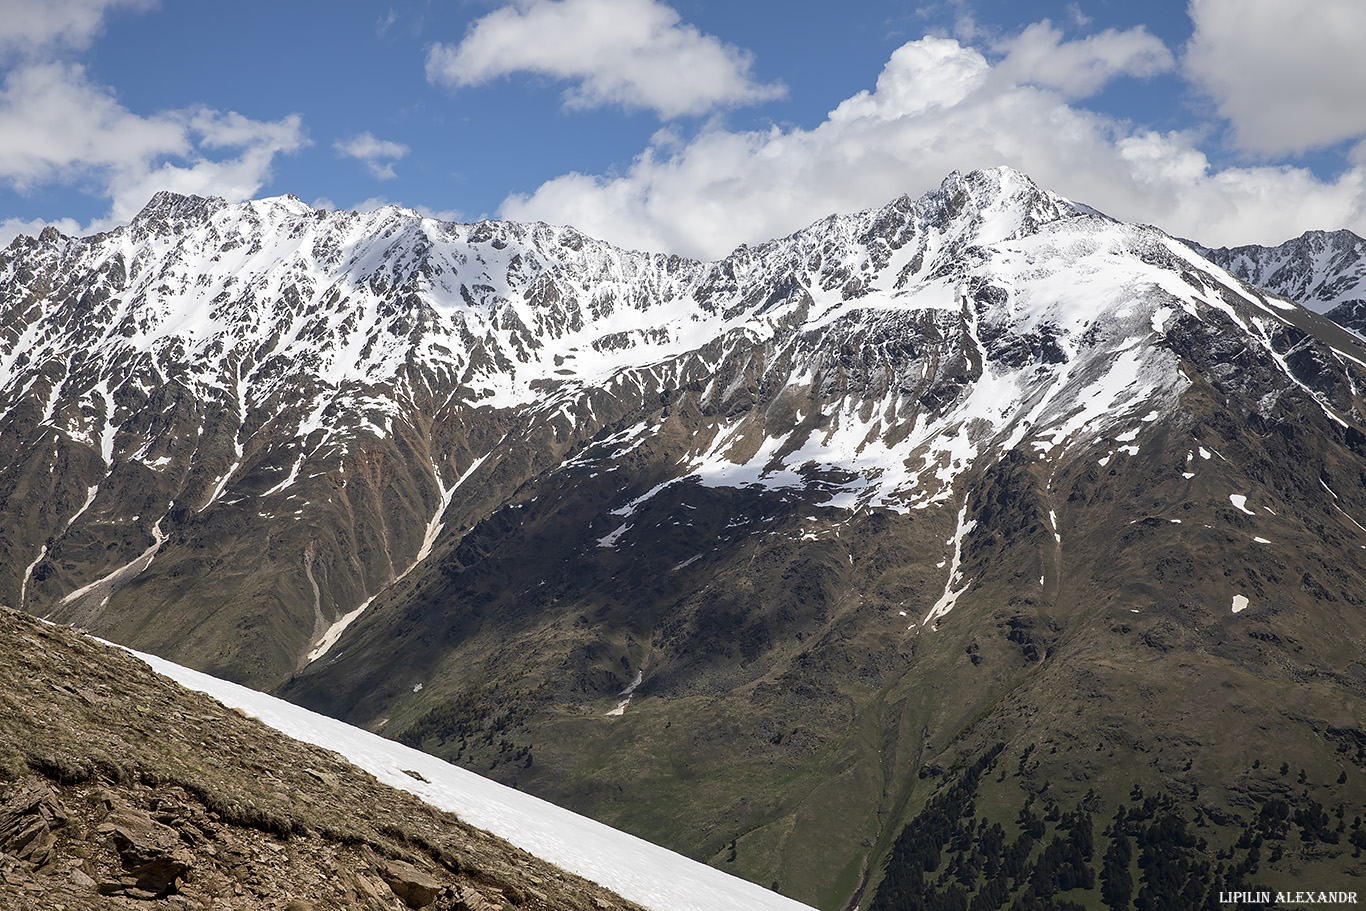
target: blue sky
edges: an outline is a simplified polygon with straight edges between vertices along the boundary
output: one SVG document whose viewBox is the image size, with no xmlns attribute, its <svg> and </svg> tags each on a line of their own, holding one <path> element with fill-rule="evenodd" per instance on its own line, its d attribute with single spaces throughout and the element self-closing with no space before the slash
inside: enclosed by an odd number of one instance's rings
<svg viewBox="0 0 1366 911">
<path fill-rule="evenodd" d="M 505 217 L 567 223 L 626 246 L 708 257 L 789 232 L 831 212 L 852 211 L 931 189 L 951 170 L 1010 164 L 1045 186 L 1120 217 L 1214 244 L 1275 243 L 1313 228 L 1366 230 L 1366 19 L 1361 0 L 1155 0 L 1142 4 L 1112 0 L 894 0 L 833 6 L 808 0 L 402 0 L 398 2 L 137 0 L 0 0 L 0 243 L 51 224 L 71 234 L 124 224 L 159 188 L 237 199 L 291 193 L 316 206 L 364 209 L 392 201 L 446 219 Z"/>
</svg>

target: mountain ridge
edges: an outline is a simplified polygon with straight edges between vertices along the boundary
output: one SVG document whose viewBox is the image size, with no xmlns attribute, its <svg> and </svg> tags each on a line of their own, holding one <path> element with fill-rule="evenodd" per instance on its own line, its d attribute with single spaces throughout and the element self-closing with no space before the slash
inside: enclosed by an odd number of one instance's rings
<svg viewBox="0 0 1366 911">
<path fill-rule="evenodd" d="M 481 370 L 504 370 L 516 373 L 515 362 L 520 361 L 524 364 L 534 360 L 534 347 L 526 342 L 523 335 L 528 322 L 537 323 L 538 335 L 555 334 L 556 329 L 547 329 L 548 324 L 516 313 L 517 303 L 511 299 L 498 313 L 488 309 L 484 314 L 488 328 L 482 335 L 482 340 L 476 339 L 464 326 L 456 325 L 449 333 L 451 347 L 432 342 L 424 343 L 423 332 L 424 324 L 433 322 L 435 312 L 430 305 L 417 306 L 409 315 L 417 320 L 417 325 L 409 331 L 405 320 L 395 316 L 386 323 L 378 305 L 364 305 L 351 308 L 347 321 L 355 318 L 358 311 L 368 306 L 374 308 L 369 327 L 364 333 L 366 340 L 362 343 L 358 337 L 359 333 L 352 333 L 349 340 L 341 335 L 342 327 L 332 326 L 330 336 L 321 327 L 317 318 L 307 321 L 301 321 L 302 311 L 285 315 L 286 319 L 263 325 L 259 317 L 252 318 L 249 311 L 258 296 L 252 286 L 261 284 L 261 280 L 235 281 L 234 276 L 240 273 L 241 254 L 236 257 L 236 261 L 220 267 L 220 272 L 225 269 L 232 274 L 210 282 L 215 287 L 224 287 L 213 298 L 223 303 L 229 289 L 236 285 L 246 285 L 236 308 L 240 312 L 243 306 L 247 307 L 244 326 L 242 318 L 229 323 L 233 327 L 230 333 L 226 325 L 210 335 L 203 321 L 204 304 L 199 305 L 200 316 L 179 316 L 169 330 L 158 323 L 158 315 L 162 320 L 170 318 L 165 302 L 159 300 L 158 294 L 173 293 L 167 282 L 168 278 L 178 278 L 180 288 L 186 288 L 190 271 L 198 274 L 195 284 L 200 287 L 205 284 L 205 264 L 181 266 L 179 275 L 168 275 L 158 271 L 154 276 L 149 273 L 140 280 L 136 272 L 139 259 L 145 260 L 150 255 L 145 248 L 137 254 L 125 249 L 115 252 L 97 268 L 97 274 L 112 271 L 116 277 L 124 271 L 123 263 L 131 256 L 133 272 L 124 278 L 134 284 L 132 301 L 124 306 L 127 313 L 109 314 L 109 327 L 105 332 L 104 342 L 95 347 L 107 346 L 118 337 L 131 337 L 134 344 L 122 346 L 122 351 L 111 352 L 103 366 L 97 367 L 97 371 L 107 376 L 111 371 L 126 370 L 130 373 L 138 373 L 137 363 L 151 357 L 150 376 L 138 380 L 140 397 L 145 399 L 148 392 L 175 370 L 188 371 L 198 389 L 199 397 L 215 403 L 224 411 L 231 409 L 236 412 L 236 429 L 229 424 L 223 427 L 207 441 L 210 446 L 198 445 L 191 457 L 191 474 L 184 485 L 183 492 L 190 500 L 189 504 L 175 503 L 182 508 L 188 508 L 201 512 L 221 497 L 242 463 L 243 447 L 247 442 L 241 438 L 255 425 L 288 423 L 292 412 L 296 428 L 293 435 L 300 445 L 305 441 L 315 452 L 328 442 L 327 422 L 328 409 L 338 407 L 337 416 L 342 422 L 349 422 L 351 426 L 365 428 L 381 437 L 392 427 L 384 422 L 395 419 L 395 407 L 383 396 L 368 396 L 358 391 L 352 391 L 346 378 L 335 373 L 336 364 L 347 363 L 346 352 L 356 353 L 370 359 L 361 363 L 361 373 L 373 378 L 377 375 L 384 379 L 397 384 L 398 397 L 421 395 L 424 390 L 404 387 L 404 382 L 411 382 L 415 388 L 419 383 L 426 384 L 428 394 L 435 383 L 450 386 L 457 374 L 461 374 L 458 388 L 464 388 L 475 374 Z M 254 251 L 259 243 L 248 244 L 239 237 L 242 227 L 230 221 L 228 225 L 215 228 L 212 219 L 234 209 L 226 205 L 210 201 L 179 198 L 166 195 L 153 201 L 145 211 L 145 219 L 134 223 L 126 233 L 132 239 L 154 235 L 154 229 L 162 225 L 166 218 L 182 219 L 191 215 L 201 221 L 194 240 L 202 240 L 204 235 L 218 239 L 220 247 L 230 253 L 236 253 L 243 245 Z M 98 377 L 87 377 L 72 376 L 69 381 L 89 388 L 82 390 L 89 401 L 82 400 L 80 414 L 67 417 L 67 432 L 77 438 L 97 446 L 106 465 L 113 469 L 113 452 L 118 432 L 128 421 L 116 421 L 118 407 L 107 384 Z M 398 267 L 389 268 L 387 275 L 380 275 L 382 269 L 376 265 L 373 271 L 366 271 L 367 258 L 373 256 L 373 242 L 367 249 L 352 253 L 347 259 L 343 273 L 354 273 L 350 283 L 353 288 L 403 288 L 414 283 L 430 282 L 429 273 L 442 273 L 441 266 L 428 270 L 426 261 L 400 276 Z M 729 273 L 733 273 L 736 267 L 728 265 L 715 268 L 713 274 L 702 280 L 692 297 L 703 301 L 702 309 L 720 313 L 722 317 L 738 314 L 745 303 L 726 305 L 725 298 L 729 282 Z M 295 225 L 286 232 L 292 237 L 301 231 L 298 219 L 308 217 L 302 214 L 302 205 L 296 200 L 286 200 L 282 203 L 271 201 L 239 207 L 243 217 L 234 221 L 246 221 L 248 227 L 261 227 L 263 213 L 282 212 L 295 217 Z M 470 396 L 476 403 L 492 392 L 498 398 L 510 398 L 514 402 L 529 394 L 543 393 L 567 381 L 549 375 L 544 366 L 527 383 L 514 383 L 522 388 L 521 394 L 505 388 L 496 392 L 487 388 Z M 25 361 L 42 356 L 41 347 L 34 345 L 33 328 L 27 337 L 15 338 L 11 344 L 6 373 L 11 373 Z M 865 224 L 883 219 L 889 213 L 896 212 L 899 204 L 903 210 L 910 207 L 905 199 L 894 205 L 845 220 L 835 219 L 827 220 L 823 227 L 828 230 L 832 226 L 843 226 L 846 234 L 858 233 L 860 218 Z M 624 345 L 631 347 L 630 334 L 618 331 L 598 339 L 593 348 L 608 348 L 607 356 L 613 368 L 619 367 Z M 157 468 L 172 460 L 170 454 L 164 452 L 170 445 L 149 440 L 141 451 L 133 453 L 133 459 L 141 458 L 149 467 Z M 847 267 L 842 264 L 828 270 L 823 282 L 827 289 L 845 284 L 841 292 L 858 293 L 858 281 L 851 276 Z M 477 294 L 495 291 L 493 286 L 475 281 L 471 292 L 471 284 L 461 282 L 458 294 L 451 285 L 444 286 L 449 301 L 458 296 L 465 305 Z M 557 307 L 558 299 L 550 301 L 552 314 L 562 318 L 555 324 L 572 329 L 580 323 L 584 310 L 579 307 Z M 298 408 L 287 399 L 295 394 L 294 382 L 303 387 L 301 391 L 318 399 L 320 392 L 324 398 L 321 404 L 306 416 L 298 413 Z M 499 238 L 495 234 L 511 232 L 515 234 L 521 229 L 505 227 L 489 228 L 487 223 L 467 229 L 469 237 L 485 237 L 493 247 L 499 246 Z M 292 356 L 291 347 L 295 342 L 278 343 L 291 337 L 306 348 L 317 346 L 329 347 L 336 351 L 329 368 L 328 361 L 306 350 L 300 358 Z M 563 355 L 556 354 L 553 358 L 555 375 L 571 374 L 576 371 L 563 365 L 588 354 L 575 347 Z M 39 426 L 46 422 L 53 422 L 57 417 L 52 412 L 63 391 L 63 386 L 51 382 L 51 389 L 42 417 L 35 423 Z M 375 357 L 377 339 L 394 338 L 408 334 L 407 354 L 403 354 L 404 345 L 390 349 L 388 356 Z M 409 242 L 404 246 L 411 248 L 413 244 L 411 236 L 415 230 L 419 235 L 429 230 L 429 220 L 404 219 L 403 233 Z M 400 230 L 383 216 L 376 216 L 377 221 L 364 231 L 384 238 Z M 435 481 L 421 496 L 430 503 L 434 492 L 441 497 L 447 486 L 440 481 L 440 473 L 433 461 L 429 481 Z M 203 247 L 203 243 L 191 244 L 185 241 L 179 241 L 176 260 L 203 260 L 206 254 L 198 253 L 193 248 L 186 252 L 185 247 Z M 433 349 L 440 348 L 448 351 L 458 347 L 457 342 L 472 352 L 462 372 L 458 357 L 455 361 Z M 289 473 L 277 484 L 270 487 L 271 491 L 282 490 L 295 478 L 304 461 L 301 455 L 295 459 Z M 211 323 L 216 317 L 227 320 L 244 315 L 221 303 L 208 315 Z M 297 300 L 298 294 L 292 285 L 282 291 L 280 286 L 272 288 L 268 281 L 261 295 L 283 294 L 286 300 Z M 237 351 L 225 351 L 223 337 L 229 334 L 238 338 L 256 336 L 250 344 L 237 346 Z M 565 230 L 542 228 L 532 229 L 540 234 L 533 238 L 533 245 L 539 244 L 543 246 L 555 240 L 555 232 Z M 636 330 L 636 336 L 668 337 L 672 328 L 663 325 Z M 336 241 L 321 244 L 334 263 L 342 258 L 339 252 L 346 245 Z M 309 262 L 298 262 L 300 257 L 298 253 L 289 255 L 290 272 L 308 271 Z M 104 289 L 102 281 L 92 291 L 88 291 L 81 297 L 81 303 L 88 310 L 91 299 L 100 296 Z M 610 262 L 604 266 L 599 256 L 597 274 L 593 279 L 594 293 L 601 292 L 601 271 L 604 267 L 613 272 Z M 760 331 L 771 332 L 762 328 L 762 321 L 774 319 L 772 312 L 764 312 L 771 302 L 764 302 L 762 306 L 752 307 L 761 317 Z M 660 351 L 647 342 L 637 347 L 645 348 L 648 357 L 655 359 L 662 355 L 667 357 L 668 351 Z M 576 232 L 563 233 L 563 242 L 578 247 L 582 241 Z M 30 382 L 24 391 L 33 400 L 36 385 L 41 386 L 45 381 L 42 377 Z M 191 367 L 193 362 L 205 360 L 205 354 L 218 356 L 218 363 L 207 368 L 202 363 Z M 611 295 L 608 296 L 598 315 L 607 317 L 613 314 Z M 541 302 L 538 291 L 528 286 L 523 295 L 535 299 L 536 304 Z M 446 468 L 448 472 L 462 475 L 469 465 L 458 465 Z M 53 346 L 50 351 L 75 347 L 70 339 Z M 276 355 L 262 354 L 273 342 L 283 351 Z M 553 276 L 555 270 L 552 266 L 538 278 L 529 281 L 528 285 L 541 281 L 546 276 Z M 509 276 L 516 271 L 513 267 L 520 255 L 514 254 L 508 258 Z M 479 271 L 474 278 L 493 281 L 487 269 Z M 961 196 L 961 179 L 951 178 L 945 186 L 955 185 Z M 13 389 L 17 377 L 5 376 L 6 386 Z M 192 292 L 192 299 L 196 294 L 199 300 L 207 302 L 207 292 Z M 799 233 L 786 240 L 800 245 L 803 235 Z M 319 429 L 325 429 L 321 442 L 310 436 Z M 187 351 L 185 342 L 177 342 L 177 330 L 186 338 L 190 346 Z M 210 261 L 219 261 L 224 254 L 220 252 L 209 257 Z M 467 306 L 464 313 L 456 312 L 457 324 L 462 317 L 469 315 Z M 72 373 L 76 370 L 69 361 L 64 366 L 66 372 Z M 702 322 L 697 311 L 691 317 L 691 322 Z M 97 485 L 89 485 L 83 500 L 90 499 L 90 490 Z M 719 297 L 721 301 L 709 308 L 706 303 Z M 664 260 L 658 256 L 648 260 L 657 265 Z M 15 403 L 7 403 L 11 415 L 16 411 Z M 141 319 L 134 320 L 131 315 L 136 312 L 144 314 Z M 26 594 L 27 585 L 26 581 L 21 584 L 21 595 Z M 157 533 L 156 528 L 148 528 L 154 541 Z M 330 403 L 325 399 L 329 390 L 334 390 Z M 125 393 L 130 392 L 126 382 L 119 388 Z M 674 257 L 666 261 L 674 265 L 680 262 Z M 671 292 L 666 288 L 663 296 L 667 301 Z M 315 289 L 315 298 L 327 293 Z M 156 364 L 159 357 L 169 362 L 161 365 Z M 248 401 L 251 394 L 256 395 L 257 403 Z M 721 326 L 722 333 L 737 331 Z M 500 325 L 505 334 L 502 339 L 498 338 Z M 313 253 L 317 253 L 320 244 L 314 242 Z M 413 483 L 418 486 L 422 483 L 420 478 L 414 478 Z M 388 262 L 389 257 L 381 256 L 378 262 Z M 742 261 L 738 267 L 742 268 L 752 263 Z M 557 294 L 547 291 L 549 298 L 557 298 Z M 358 603 L 361 599 L 352 596 L 348 599 Z M 423 363 L 419 369 L 416 365 L 415 358 Z M 301 305 L 296 303 L 292 309 L 299 311 Z M 748 323 L 752 329 L 756 321 L 750 319 Z M 458 252 L 451 258 L 460 259 L 462 255 Z M 780 263 L 779 268 L 790 267 L 787 263 Z M 639 266 L 644 260 L 638 258 L 634 261 Z M 251 411 L 257 412 L 249 419 L 247 414 Z M 819 226 L 814 232 L 819 235 L 822 230 Z M 78 516 L 72 515 L 67 522 L 73 521 Z M 228 446 L 231 446 L 232 456 L 228 455 Z M 148 433 L 153 428 L 147 428 L 142 434 Z M 594 309 L 591 305 L 588 309 L 591 315 Z M 330 296 L 335 297 L 337 293 L 334 289 Z M 82 326 L 82 330 L 89 332 L 88 327 Z M 292 368 L 295 376 L 288 375 Z M 76 498 L 70 496 L 74 506 Z M 126 549 L 129 557 L 135 556 Z M 402 376 L 398 373 L 412 371 Z M 278 305 L 275 314 L 280 315 Z M 284 433 L 290 433 L 287 425 Z M 51 373 L 50 367 L 43 372 Z M 197 431 L 203 433 L 202 425 Z M 598 248 L 605 249 L 599 243 Z M 69 379 L 64 377 L 62 383 Z"/>
<path fill-rule="evenodd" d="M 1351 231 L 1343 229 L 1335 231 L 1310 231 L 1277 246 L 1244 245 L 1238 247 L 1211 249 L 1190 243 L 1201 255 L 1220 264 L 1243 280 L 1256 284 L 1323 314 L 1359 335 L 1366 325 L 1366 241 Z"/>
</svg>

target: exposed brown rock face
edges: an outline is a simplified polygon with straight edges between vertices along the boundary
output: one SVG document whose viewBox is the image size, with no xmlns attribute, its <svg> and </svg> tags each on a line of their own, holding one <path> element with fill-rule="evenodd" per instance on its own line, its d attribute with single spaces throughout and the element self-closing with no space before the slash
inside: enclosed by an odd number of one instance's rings
<svg viewBox="0 0 1366 911">
<path fill-rule="evenodd" d="M 129 654 L 0 608 L 0 909 L 7 911 L 74 911 L 142 907 L 193 911 L 327 911 L 331 909 L 470 911 L 633 910 L 636 906 L 384 785 L 324 750 L 290 742 L 277 732 L 156 675 Z"/>
<path fill-rule="evenodd" d="M 108 833 L 127 874 L 117 880 L 100 885 L 101 892 L 107 894 L 137 892 L 162 897 L 174 891 L 194 865 L 194 855 L 184 847 L 180 831 L 153 819 L 147 812 L 124 805 L 118 797 L 112 794 L 101 797 L 101 803 L 109 808 L 107 817 L 96 831 L 101 834 Z M 172 823 L 182 818 L 173 814 L 162 814 Z"/>
<path fill-rule="evenodd" d="M 24 779 L 0 809 L 0 851 L 29 862 L 36 868 L 42 868 L 52 862 L 55 836 L 52 830 L 65 824 L 67 820 L 66 810 L 53 792 L 41 779 L 31 777 Z"/>
</svg>

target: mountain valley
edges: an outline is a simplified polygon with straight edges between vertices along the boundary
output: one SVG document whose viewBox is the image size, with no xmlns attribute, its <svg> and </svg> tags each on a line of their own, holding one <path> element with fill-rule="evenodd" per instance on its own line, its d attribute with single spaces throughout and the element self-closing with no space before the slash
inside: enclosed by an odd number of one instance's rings
<svg viewBox="0 0 1366 911">
<path fill-rule="evenodd" d="M 824 222 L 712 263 L 619 250 L 569 228 L 494 222 L 446 224 L 392 206 L 363 214 L 314 210 L 289 196 L 240 204 L 160 193 L 128 227 L 78 240 L 50 230 L 0 251 L 0 603 L 266 691 L 395 739 L 824 909 L 887 906 L 908 865 L 938 878 L 913 890 L 1002 908 L 1017 900 L 1113 907 L 1100 879 L 1034 877 L 1049 837 L 1095 840 L 1082 866 L 1099 869 L 1130 815 L 1135 838 L 1165 811 L 1221 857 L 1220 883 L 1345 885 L 1364 873 L 1351 816 L 1366 804 L 1366 347 L 1358 336 L 1360 238 L 1312 234 L 1279 248 L 1207 249 L 1104 216 L 1004 169 L 950 175 L 936 192 Z M 933 817 L 951 815 L 1030 834 L 1014 875 L 989 888 Z M 1134 890 L 1159 887 L 1134 856 Z M 939 838 L 930 867 L 910 844 Z M 1283 805 L 1310 824 L 1266 822 Z"/>
</svg>

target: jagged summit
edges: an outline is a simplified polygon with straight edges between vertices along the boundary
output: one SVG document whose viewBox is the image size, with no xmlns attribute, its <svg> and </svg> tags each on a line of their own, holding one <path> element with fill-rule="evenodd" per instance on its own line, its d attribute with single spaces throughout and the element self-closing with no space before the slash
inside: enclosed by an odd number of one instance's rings
<svg viewBox="0 0 1366 911">
<path fill-rule="evenodd" d="M 924 221 L 943 227 L 958 219 L 964 223 L 957 233 L 966 235 L 969 229 L 981 228 L 985 232 L 975 239 L 980 243 L 996 242 L 1051 219 L 1095 211 L 1037 187 L 1029 177 L 1006 166 L 964 173 L 953 171 L 937 189 L 919 197 L 903 196 L 886 205 L 852 215 L 832 215 L 792 235 L 827 232 L 843 221 L 874 230 L 893 231 L 894 213 L 907 213 L 914 209 Z M 385 223 L 391 220 L 458 225 L 424 216 L 412 209 L 390 204 L 362 213 L 313 209 L 292 193 L 232 204 L 219 197 L 205 197 L 165 190 L 156 192 L 127 227 L 115 231 L 174 233 L 187 231 L 227 210 L 226 220 L 245 219 L 254 223 L 267 213 L 319 219 L 338 218 L 365 219 L 367 229 L 394 230 Z M 475 240 L 539 235 L 547 232 L 565 236 L 565 243 L 591 241 L 571 227 L 486 220 L 462 225 Z M 789 237 L 746 247 L 782 245 Z"/>
<path fill-rule="evenodd" d="M 172 236 L 184 233 L 230 205 L 223 198 L 181 194 L 163 190 L 156 193 L 125 228 L 115 230 L 127 232 L 135 237 L 151 236 Z"/>
<path fill-rule="evenodd" d="M 852 217 L 834 217 L 792 236 L 713 264 L 619 251 L 568 228 L 493 222 L 464 225 L 441 223 L 392 207 L 358 215 L 316 212 L 292 196 L 231 205 L 219 200 L 160 192 L 129 227 L 63 248 L 101 279 L 83 299 L 80 335 L 98 348 L 161 350 L 175 337 L 206 382 L 222 386 L 229 349 L 251 349 L 236 361 L 308 364 L 334 385 L 350 375 L 378 381 L 417 361 L 451 375 L 489 381 L 482 389 L 498 400 L 525 399 L 527 384 L 565 375 L 591 361 L 590 376 L 622 366 L 623 354 L 642 364 L 679 352 L 742 321 L 767 334 L 762 314 L 732 286 L 737 270 L 762 273 L 771 284 L 828 291 L 838 283 L 848 294 L 888 266 L 895 250 L 909 250 L 888 283 L 907 282 L 912 262 L 929 275 L 935 254 L 948 260 L 967 247 L 1011 238 L 1071 209 L 1014 172 L 1003 170 L 951 176 L 939 190 L 913 203 L 907 199 Z M 464 357 L 471 351 L 493 361 L 494 369 Z M 45 259 L 40 248 L 22 253 L 27 262 Z M 639 315 L 626 320 L 616 314 L 623 308 Z M 334 318 L 318 319 L 324 307 Z"/>
<path fill-rule="evenodd" d="M 205 197 L 194 194 L 184 194 L 169 190 L 162 190 L 156 192 L 135 217 L 133 221 L 160 218 L 180 212 L 198 214 L 206 210 L 210 213 L 227 205 L 227 201 L 220 197 Z"/>
<path fill-rule="evenodd" d="M 1031 231 L 1044 223 L 1093 211 L 1042 188 L 1021 172 L 1003 166 L 994 169 L 972 171 L 965 175 L 954 170 L 943 182 L 937 192 L 922 197 L 921 206 L 927 208 L 938 207 L 950 218 L 967 212 L 978 221 L 977 243 L 994 243 L 1015 238 Z"/>
<path fill-rule="evenodd" d="M 962 246 L 997 243 L 1030 232 L 1045 222 L 1095 211 L 1042 189 L 1025 175 L 1005 166 L 966 173 L 951 172 L 938 188 L 916 198 L 906 194 L 882 206 L 849 215 L 833 214 L 785 237 L 761 244 L 743 246 L 729 257 L 733 259 L 760 250 L 781 250 L 794 245 L 807 248 L 828 244 L 837 238 L 846 243 L 852 241 L 886 252 L 899 248 L 918 234 L 929 232 L 937 235 L 941 243 Z"/>
</svg>

